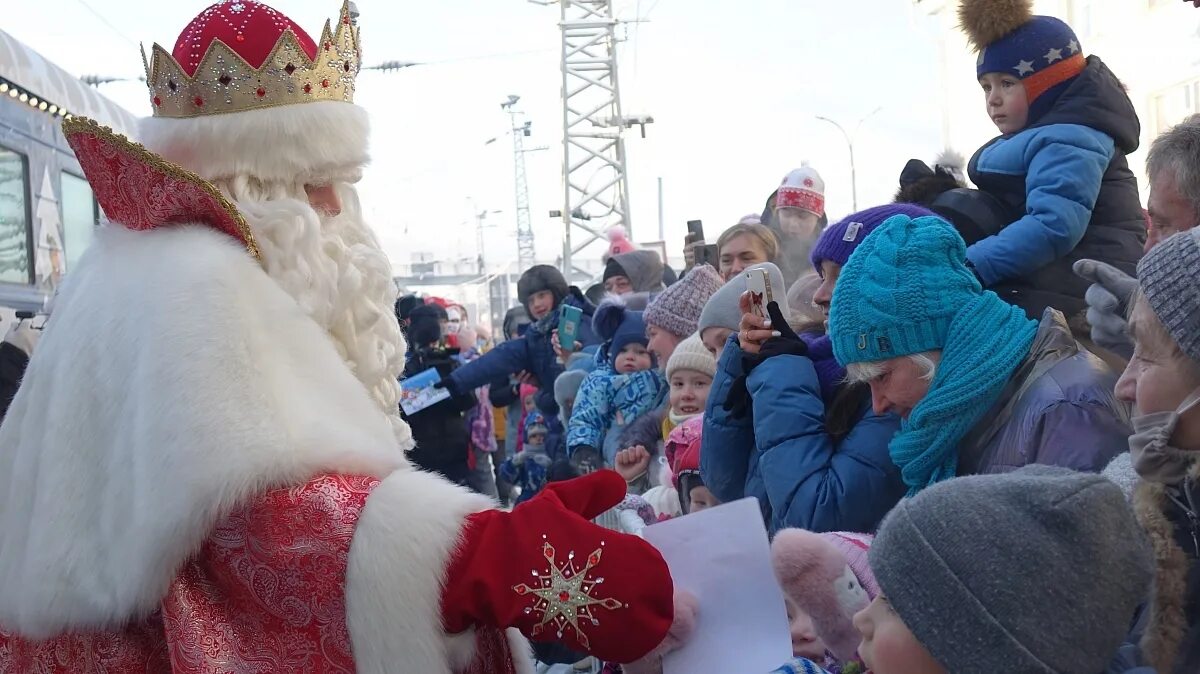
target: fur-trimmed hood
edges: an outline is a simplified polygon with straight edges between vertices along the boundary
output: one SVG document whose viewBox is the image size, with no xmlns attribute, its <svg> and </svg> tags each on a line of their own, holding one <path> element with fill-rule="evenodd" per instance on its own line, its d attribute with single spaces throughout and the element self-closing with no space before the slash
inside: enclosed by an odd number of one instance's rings
<svg viewBox="0 0 1200 674">
<path fill-rule="evenodd" d="M 1188 580 L 1196 574 L 1194 566 L 1200 563 L 1192 559 L 1181 543 L 1194 544 L 1186 515 L 1178 511 L 1179 507 L 1168 497 L 1168 487 L 1141 479 L 1134 490 L 1133 505 L 1138 521 L 1146 531 L 1153 550 L 1156 569 L 1149 610 L 1150 617 L 1140 645 L 1144 659 L 1162 674 L 1183 674 L 1196 671 L 1195 667 L 1200 663 L 1200 624 L 1188 624 L 1187 609 L 1200 601 L 1200 586 Z M 1188 472 L 1188 483 L 1194 501 L 1200 504 L 1200 456 Z"/>
</svg>

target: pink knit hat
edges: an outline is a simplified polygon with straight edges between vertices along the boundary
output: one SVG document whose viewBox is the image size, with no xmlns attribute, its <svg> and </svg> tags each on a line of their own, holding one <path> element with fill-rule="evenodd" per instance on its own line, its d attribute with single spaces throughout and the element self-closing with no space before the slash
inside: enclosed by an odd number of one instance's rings
<svg viewBox="0 0 1200 674">
<path fill-rule="evenodd" d="M 604 257 L 605 261 L 613 256 L 633 251 L 637 249 L 629 239 L 625 227 L 617 225 L 610 228 L 606 232 L 606 236 L 611 243 Z"/>
<path fill-rule="evenodd" d="M 708 265 L 701 265 L 694 268 L 682 279 L 669 287 L 650 302 L 642 316 L 648 326 L 653 325 L 661 328 L 681 338 L 686 338 L 697 331 L 700 316 L 708 299 L 720 289 L 724 283 L 718 272 Z"/>
</svg>

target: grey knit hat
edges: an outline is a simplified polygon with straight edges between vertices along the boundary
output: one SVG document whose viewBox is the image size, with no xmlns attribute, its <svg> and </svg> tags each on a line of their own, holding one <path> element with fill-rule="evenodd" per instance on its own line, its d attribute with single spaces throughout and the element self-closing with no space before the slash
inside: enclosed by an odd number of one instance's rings
<svg viewBox="0 0 1200 674">
<path fill-rule="evenodd" d="M 661 293 L 650 302 L 643 314 L 647 326 L 653 325 L 663 329 L 681 338 L 685 338 L 696 332 L 702 310 L 710 297 L 720 289 L 723 282 L 719 274 L 709 265 L 700 265 L 689 271 L 685 277 Z"/>
<path fill-rule="evenodd" d="M 741 316 L 739 305 L 739 297 L 748 289 L 744 271 L 727 282 L 709 298 L 701 313 L 697 329 L 701 334 L 708 327 L 722 327 L 737 331 L 739 327 Z M 776 300 L 779 302 L 785 317 L 789 316 L 785 294 L 786 290 L 784 278 L 778 267 L 770 262 L 753 265 L 744 270 L 767 269 Z"/>
<path fill-rule="evenodd" d="M 1161 242 L 1142 258 L 1137 268 L 1139 284 L 1152 309 L 1184 353 L 1194 361 L 1200 362 L 1200 227 L 1175 234 Z"/>
<path fill-rule="evenodd" d="M 586 370 L 574 369 L 576 370 L 566 370 L 557 377 L 554 382 L 553 392 L 555 400 L 561 411 L 567 409 L 567 401 L 575 398 L 582 383 L 588 373 Z M 568 420 L 564 419 L 564 425 Z"/>
<path fill-rule="evenodd" d="M 1007 474 L 962 477 L 939 483 L 898 504 L 885 519 L 870 550 L 870 564 L 885 597 L 916 638 L 943 667 L 952 672 L 985 672 L 1087 674 L 1103 671 L 1125 637 L 1138 604 L 1147 596 L 1153 568 L 1147 543 L 1119 487 L 1103 477 L 1050 466 L 1032 465 Z"/>
</svg>

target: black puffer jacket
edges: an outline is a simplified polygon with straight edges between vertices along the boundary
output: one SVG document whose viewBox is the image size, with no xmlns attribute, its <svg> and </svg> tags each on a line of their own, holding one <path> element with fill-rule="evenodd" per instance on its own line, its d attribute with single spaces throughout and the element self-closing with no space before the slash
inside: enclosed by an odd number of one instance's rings
<svg viewBox="0 0 1200 674">
<path fill-rule="evenodd" d="M 424 470 L 440 473 L 453 482 L 466 486 L 468 473 L 468 453 L 470 434 L 464 413 L 475 406 L 476 399 L 473 393 L 469 392 L 439 402 L 410 416 L 401 412 L 411 428 L 416 447 L 407 454 L 411 461 Z M 420 373 L 434 367 L 443 378 L 448 377 L 457 367 L 457 349 L 421 348 L 413 351 L 406 365 L 404 376 L 409 377 Z"/>
<path fill-rule="evenodd" d="M 1102 176 L 1099 191 L 1082 237 L 1074 246 L 1039 268 L 991 283 L 988 287 L 1010 302 L 1022 307 L 1031 318 L 1039 319 L 1046 307 L 1055 307 L 1072 319 L 1087 309 L 1083 298 L 1088 284 L 1071 272 L 1074 261 L 1084 258 L 1101 260 L 1133 275 L 1144 246 L 1146 230 L 1136 179 L 1125 157 L 1139 146 L 1140 124 L 1135 111 L 1118 78 L 1095 56 L 1089 58 L 1085 70 L 1069 84 L 1048 112 L 1019 133 L 998 137 L 978 150 L 967 167 L 971 179 L 978 187 L 999 199 L 1011 212 L 1016 224 L 1040 211 L 1063 216 L 1040 234 L 1043 239 L 1061 238 L 1053 244 L 1059 246 L 1072 216 L 1065 213 L 1068 208 L 1079 208 L 1077 195 L 1096 189 L 1084 184 L 1069 165 L 1042 166 L 1042 184 L 1029 185 L 1030 160 L 1036 153 L 1070 148 L 1075 138 L 1087 139 L 1087 130 L 1072 131 L 1067 125 L 1091 129 L 1109 136 L 1116 147 Z M 1015 245 L 1005 267 L 1021 266 L 1021 258 L 1034 259 Z M 1088 150 L 1064 153 L 1065 160 L 1084 155 Z M 1031 249 L 1045 243 L 1029 241 Z"/>
</svg>

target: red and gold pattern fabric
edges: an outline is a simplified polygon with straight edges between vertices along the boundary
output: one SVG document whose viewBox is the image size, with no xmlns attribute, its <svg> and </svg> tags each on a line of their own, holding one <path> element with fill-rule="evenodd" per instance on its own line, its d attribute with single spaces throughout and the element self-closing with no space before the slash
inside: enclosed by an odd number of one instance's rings
<svg viewBox="0 0 1200 674">
<path fill-rule="evenodd" d="M 346 622 L 345 587 L 348 554 L 357 519 L 378 480 L 359 476 L 325 475 L 295 487 L 274 490 L 223 519 L 198 553 L 181 571 L 161 603 L 161 611 L 121 631 L 77 633 L 33 643 L 0 630 L 0 672 L 37 672 L 41 674 L 110 674 L 172 672 L 176 674 L 215 674 L 223 672 L 306 672 L 315 674 L 356 671 Z M 478 629 L 474 660 L 465 674 L 516 674 L 510 645 L 500 629 Z"/>
</svg>

